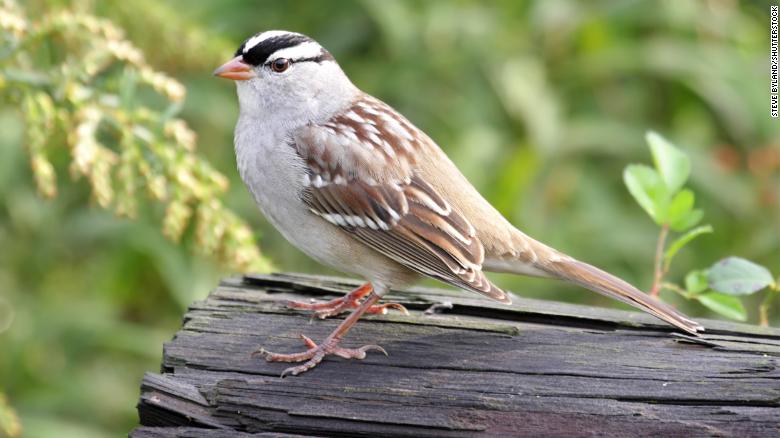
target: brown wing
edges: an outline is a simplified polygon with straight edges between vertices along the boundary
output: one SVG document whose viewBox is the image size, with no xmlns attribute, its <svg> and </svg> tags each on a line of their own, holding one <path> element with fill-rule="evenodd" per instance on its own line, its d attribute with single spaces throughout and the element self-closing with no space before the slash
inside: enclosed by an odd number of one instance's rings
<svg viewBox="0 0 780 438">
<path fill-rule="evenodd" d="M 417 272 L 465 289 L 474 291 L 503 302 L 510 302 L 508 295 L 490 282 L 483 273 L 484 249 L 471 224 L 415 172 L 415 155 L 422 147 L 412 125 L 379 101 L 366 97 L 338 118 L 321 125 L 311 125 L 294 138 L 292 144 L 306 163 L 307 178 L 302 198 L 313 212 L 388 257 Z"/>
</svg>

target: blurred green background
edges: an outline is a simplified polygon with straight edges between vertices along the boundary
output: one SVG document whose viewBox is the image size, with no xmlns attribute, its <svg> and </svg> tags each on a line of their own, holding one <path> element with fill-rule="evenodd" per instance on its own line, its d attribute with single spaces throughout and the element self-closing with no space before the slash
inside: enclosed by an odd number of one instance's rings
<svg viewBox="0 0 780 438">
<path fill-rule="evenodd" d="M 675 282 L 690 269 L 706 267 L 726 255 L 744 256 L 780 273 L 780 120 L 769 118 L 769 1 L 493 1 L 237 1 L 97 1 L 27 0 L 19 5 L 32 20 L 63 9 L 110 18 L 141 51 L 151 66 L 183 82 L 188 93 L 180 115 L 198 135 L 198 151 L 231 181 L 224 203 L 252 225 L 263 252 L 279 270 L 329 273 L 286 243 L 258 213 L 236 172 L 231 138 L 238 110 L 233 83 L 210 76 L 245 38 L 261 30 L 286 29 L 307 33 L 328 47 L 357 86 L 391 104 L 434 138 L 485 196 L 515 224 L 534 237 L 647 288 L 652 280 L 652 262 L 657 228 L 630 197 L 621 180 L 626 164 L 651 161 L 643 133 L 656 129 L 685 150 L 693 159 L 691 186 L 716 233 L 698 239 L 678 257 L 668 277 Z M 0 110 L 0 392 L 18 413 L 26 436 L 123 436 L 137 421 L 135 408 L 142 372 L 159 368 L 162 343 L 173 335 L 189 302 L 204 297 L 229 270 L 211 258 L 193 255 L 191 243 L 177 244 L 161 237 L 159 209 L 143 210 L 136 220 L 121 219 L 94 204 L 87 183 L 69 179 L 66 165 L 59 168 L 58 196 L 50 201 L 37 194 L 24 146 L 24 120 L 17 106 L 4 98 Z M 604 305 L 615 304 L 584 290 L 554 282 L 494 275 L 499 284 L 523 296 Z M 692 316 L 709 316 L 700 306 L 663 295 Z M 758 296 L 745 301 L 754 322 Z"/>
</svg>

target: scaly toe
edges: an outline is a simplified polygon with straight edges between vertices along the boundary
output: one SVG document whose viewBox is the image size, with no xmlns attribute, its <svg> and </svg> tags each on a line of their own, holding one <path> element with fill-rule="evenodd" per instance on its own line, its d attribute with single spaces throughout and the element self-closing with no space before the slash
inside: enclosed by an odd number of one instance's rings
<svg viewBox="0 0 780 438">
<path fill-rule="evenodd" d="M 318 350 L 317 348 L 310 349 L 306 351 L 299 353 L 288 354 L 274 353 L 262 348 L 261 349 L 252 354 L 252 356 L 260 356 L 269 362 L 300 362 L 309 359 L 315 355 Z"/>
<path fill-rule="evenodd" d="M 285 369 L 282 373 L 281 377 L 283 378 L 288 375 L 297 375 L 317 366 L 323 359 L 326 355 L 335 355 L 347 359 L 356 359 L 361 360 L 365 358 L 368 351 L 377 351 L 382 353 L 387 356 L 388 354 L 386 350 L 380 346 L 372 344 L 353 349 L 338 347 L 338 341 L 331 340 L 327 340 L 322 344 L 318 345 L 311 339 L 304 335 L 299 335 L 308 349 L 300 353 L 286 354 L 274 353 L 262 348 L 252 353 L 252 356 L 262 356 L 266 361 L 273 362 L 301 362 L 306 361 L 305 363 Z"/>
<path fill-rule="evenodd" d="M 339 347 L 334 347 L 328 351 L 328 353 L 347 359 L 356 359 L 361 360 L 365 358 L 367 351 L 378 351 L 382 353 L 386 356 L 389 356 L 385 349 L 378 345 L 366 345 L 356 349 L 351 349 Z"/>
<path fill-rule="evenodd" d="M 316 351 L 308 361 L 300 365 L 287 368 L 281 373 L 280 377 L 284 379 L 287 375 L 291 375 L 295 376 L 308 370 L 313 368 L 321 362 L 325 355 L 324 350 L 318 347 Z"/>
<path fill-rule="evenodd" d="M 270 362 L 300 362 L 311 358 L 317 354 L 321 349 L 314 341 L 305 335 L 301 334 L 300 336 L 304 343 L 308 349 L 306 351 L 299 353 L 286 354 L 274 353 L 269 351 L 262 347 L 250 355 L 253 357 L 259 356 Z"/>
<path fill-rule="evenodd" d="M 309 302 L 309 303 L 297 301 L 286 301 L 286 306 L 291 309 L 302 310 L 307 310 L 319 312 L 322 311 L 328 311 L 335 308 L 339 307 L 343 304 L 344 298 L 337 298 L 336 299 L 324 302 Z"/>
<path fill-rule="evenodd" d="M 317 344 L 310 338 L 305 335 L 301 334 L 300 335 L 300 336 L 306 346 L 310 349 L 312 349 L 317 348 Z"/>
<path fill-rule="evenodd" d="M 405 316 L 409 316 L 410 314 L 404 306 L 399 303 L 387 303 L 381 305 L 371 306 L 367 311 L 367 313 L 378 314 L 384 315 L 388 313 L 388 309 L 394 309 L 400 312 Z"/>
<path fill-rule="evenodd" d="M 314 312 L 314 316 L 320 319 L 325 319 L 331 317 L 336 316 L 358 306 L 360 304 L 356 302 L 351 302 L 345 301 L 339 305 L 330 309 L 322 310 Z"/>
</svg>

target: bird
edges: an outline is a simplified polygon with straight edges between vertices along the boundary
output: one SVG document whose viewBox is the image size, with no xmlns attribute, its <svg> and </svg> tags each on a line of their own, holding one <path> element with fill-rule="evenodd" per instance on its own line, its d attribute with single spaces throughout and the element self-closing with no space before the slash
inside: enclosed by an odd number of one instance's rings
<svg viewBox="0 0 780 438">
<path fill-rule="evenodd" d="M 323 303 L 289 302 L 290 308 L 314 311 L 321 318 L 352 311 L 320 344 L 301 334 L 306 349 L 300 353 L 282 354 L 260 349 L 255 353 L 269 361 L 301 363 L 285 369 L 281 376 L 296 375 L 316 367 L 327 355 L 362 360 L 368 351 L 387 352 L 377 344 L 345 349 L 339 343 L 363 314 L 405 309 L 396 303 L 376 304 L 392 288 L 402 287 L 428 277 L 509 305 L 511 296 L 487 278 L 485 271 L 544 277 L 565 281 L 618 300 L 644 311 L 694 336 L 704 328 L 689 317 L 613 275 L 537 241 L 516 228 L 483 197 L 428 135 L 383 101 L 364 92 L 354 85 L 329 51 L 313 39 L 301 33 L 279 30 L 259 32 L 242 42 L 232 59 L 215 69 L 213 75 L 235 81 L 240 111 L 233 136 L 238 172 L 265 218 L 293 245 L 321 264 L 364 279 L 366 283 L 343 297 Z"/>
</svg>

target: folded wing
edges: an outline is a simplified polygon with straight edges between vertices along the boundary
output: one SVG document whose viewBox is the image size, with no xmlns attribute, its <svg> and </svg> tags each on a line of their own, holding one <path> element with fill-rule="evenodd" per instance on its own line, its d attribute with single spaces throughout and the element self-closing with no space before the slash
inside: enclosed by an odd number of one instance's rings
<svg viewBox="0 0 780 438">
<path fill-rule="evenodd" d="M 416 129 L 406 120 L 381 102 L 366 96 L 343 114 L 323 124 L 311 125 L 297 134 L 290 142 L 306 164 L 305 188 L 301 196 L 311 211 L 382 254 L 419 273 L 503 302 L 510 302 L 508 295 L 489 281 L 482 271 L 484 249 L 473 226 L 415 171 L 415 156 L 425 145 L 426 137 L 415 134 Z"/>
</svg>

